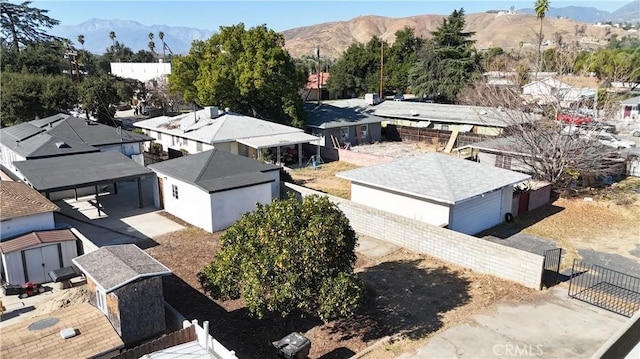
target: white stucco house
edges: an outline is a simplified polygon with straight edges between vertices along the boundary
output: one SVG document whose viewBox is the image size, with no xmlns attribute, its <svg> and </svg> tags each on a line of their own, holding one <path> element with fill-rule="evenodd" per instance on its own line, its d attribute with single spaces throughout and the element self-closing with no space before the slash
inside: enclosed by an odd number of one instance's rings
<svg viewBox="0 0 640 359">
<path fill-rule="evenodd" d="M 317 144 L 318 137 L 307 134 L 301 129 L 227 111 L 223 111 L 214 106 L 210 106 L 194 112 L 173 117 L 162 116 L 136 122 L 133 126 L 143 129 L 145 134 L 155 139 L 156 143 L 162 145 L 162 149 L 184 150 L 190 153 L 198 153 L 215 148 L 224 151 L 256 159 L 260 157 L 260 150 L 272 149 L 276 159 L 276 163 L 280 163 L 281 154 L 288 152 L 287 148 L 293 149 L 299 165 L 302 161 L 302 144 L 307 143 Z"/>
<path fill-rule="evenodd" d="M 640 96 L 636 96 L 625 100 L 620 102 L 620 118 L 622 119 L 629 120 L 640 121 Z"/>
<path fill-rule="evenodd" d="M 351 181 L 351 200 L 355 202 L 420 221 L 443 227 L 466 234 L 474 234 L 503 222 L 506 214 L 511 212 L 513 197 L 513 186 L 531 179 L 528 175 L 433 152 L 425 155 L 406 158 L 386 163 L 338 173 L 337 176 Z"/>
<path fill-rule="evenodd" d="M 541 104 L 559 103 L 566 93 L 572 89 L 571 86 L 561 81 L 554 78 L 546 78 L 541 80 L 530 82 L 522 87 L 522 95 L 524 99 L 530 102 L 535 102 Z"/>
<path fill-rule="evenodd" d="M 163 208 L 169 213 L 209 232 L 213 232 L 225 229 L 237 221 L 243 213 L 255 210 L 256 203 L 268 204 L 280 195 L 280 167 L 264 163 L 222 150 L 214 149 L 154 164 L 148 167 L 156 173 L 158 179 L 155 194 L 155 205 L 159 208 Z"/>
<path fill-rule="evenodd" d="M 165 62 L 161 59 L 156 63 L 119 63 L 121 62 L 110 63 L 111 73 L 112 75 L 124 78 L 134 79 L 139 81 L 144 82 L 160 77 L 167 77 L 171 72 L 171 62 Z"/>
<path fill-rule="evenodd" d="M 41 194 L 24 183 L 20 182 L 6 181 L 0 181 L 0 240 L 5 240 L 16 236 L 34 231 L 55 229 L 54 212 L 59 210 L 59 207 L 50 201 Z"/>
</svg>

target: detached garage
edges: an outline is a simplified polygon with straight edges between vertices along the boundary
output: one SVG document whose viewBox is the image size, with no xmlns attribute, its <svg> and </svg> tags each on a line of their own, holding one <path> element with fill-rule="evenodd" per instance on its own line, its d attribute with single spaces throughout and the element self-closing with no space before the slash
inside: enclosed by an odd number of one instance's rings
<svg viewBox="0 0 640 359">
<path fill-rule="evenodd" d="M 56 230 L 32 232 L 0 243 L 0 249 L 5 279 L 10 284 L 23 284 L 27 282 L 42 283 L 51 282 L 48 272 L 72 265 L 72 259 L 77 256 L 76 238 L 69 229 Z"/>
<path fill-rule="evenodd" d="M 338 173 L 337 176 L 351 181 L 351 200 L 365 205 L 427 223 L 448 228 L 466 234 L 474 234 L 503 222 L 505 215 L 511 211 L 514 185 L 531 179 L 529 175 L 482 164 L 434 152 L 424 155 L 406 158 L 391 162 Z"/>
<path fill-rule="evenodd" d="M 266 204 L 279 197 L 280 187 L 280 167 L 223 151 L 215 149 L 158 163 L 149 166 L 157 175 L 157 189 L 154 194 L 157 208 L 163 208 L 169 213 L 187 222 L 210 232 L 216 232 L 227 228 L 237 221 L 243 214 L 256 209 L 256 203 Z"/>
</svg>

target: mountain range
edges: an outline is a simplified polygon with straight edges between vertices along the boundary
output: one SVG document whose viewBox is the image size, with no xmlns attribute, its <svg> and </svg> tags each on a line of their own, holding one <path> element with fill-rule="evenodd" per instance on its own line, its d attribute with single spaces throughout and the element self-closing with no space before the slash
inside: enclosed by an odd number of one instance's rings
<svg viewBox="0 0 640 359">
<path fill-rule="evenodd" d="M 362 16 L 346 21 L 332 22 L 296 28 L 283 31 L 286 47 L 293 56 L 311 55 L 315 46 L 322 44 L 322 55 L 331 58 L 336 58 L 350 45 L 355 42 L 366 43 L 373 35 L 393 43 L 395 32 L 407 26 L 414 28 L 415 35 L 427 38 L 441 23 L 443 15 L 420 15 L 404 18 L 391 18 L 379 16 Z M 162 53 L 162 44 L 157 35 L 161 30 L 164 34 L 164 40 L 173 54 L 183 54 L 188 52 L 194 40 L 204 40 L 214 35 L 214 31 L 194 28 L 159 25 L 148 26 L 132 20 L 105 20 L 93 18 L 78 25 L 60 25 L 51 30 L 51 34 L 69 39 L 80 48 L 76 38 L 82 33 L 85 40 L 84 48 L 92 53 L 103 54 L 112 42 L 108 35 L 113 30 L 116 35 L 116 40 L 135 51 L 143 49 L 148 51 L 149 33 L 153 33 L 156 52 Z M 600 47 L 610 34 L 625 35 L 625 31 L 615 28 L 605 31 L 605 28 L 591 25 L 596 22 L 640 22 L 640 0 L 636 0 L 611 13 L 591 7 L 581 7 L 571 6 L 560 8 L 550 8 L 545 17 L 544 39 L 554 39 L 559 34 L 563 36 L 563 41 L 578 41 Z M 475 32 L 476 47 L 483 48 L 493 47 L 514 48 L 523 44 L 535 43 L 538 24 L 534 9 L 521 9 L 516 11 L 517 16 L 492 13 L 475 13 L 466 16 L 467 26 L 466 30 Z M 586 26 L 586 30 L 579 33 L 578 29 Z"/>
</svg>

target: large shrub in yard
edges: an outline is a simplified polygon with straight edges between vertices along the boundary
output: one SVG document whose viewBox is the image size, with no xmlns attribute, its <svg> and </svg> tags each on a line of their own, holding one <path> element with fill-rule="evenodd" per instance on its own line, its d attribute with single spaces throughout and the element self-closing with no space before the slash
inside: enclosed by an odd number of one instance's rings
<svg viewBox="0 0 640 359">
<path fill-rule="evenodd" d="M 327 197 L 309 196 L 300 201 L 293 197 L 266 205 L 258 204 L 256 212 L 244 214 L 240 220 L 228 229 L 221 239 L 221 250 L 215 255 L 214 260 L 199 273 L 199 279 L 204 288 L 213 298 L 225 300 L 243 298 L 249 311 L 261 318 L 268 312 L 278 313 L 284 317 L 292 314 L 317 316 L 325 322 L 334 317 L 350 316 L 356 308 L 363 291 L 363 285 L 353 271 L 356 258 L 355 249 L 357 237 L 344 214 Z"/>
</svg>

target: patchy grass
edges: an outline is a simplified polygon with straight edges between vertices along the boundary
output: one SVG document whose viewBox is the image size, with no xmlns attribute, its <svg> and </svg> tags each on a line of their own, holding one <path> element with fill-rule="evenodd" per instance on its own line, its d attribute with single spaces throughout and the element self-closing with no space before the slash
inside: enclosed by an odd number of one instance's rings
<svg viewBox="0 0 640 359">
<path fill-rule="evenodd" d="M 315 190 L 346 199 L 350 199 L 350 181 L 335 177 L 336 173 L 353 169 L 358 168 L 359 166 L 339 161 L 321 164 L 317 170 L 312 167 L 307 167 L 290 171 L 291 176 L 297 184 L 305 186 Z"/>
</svg>

